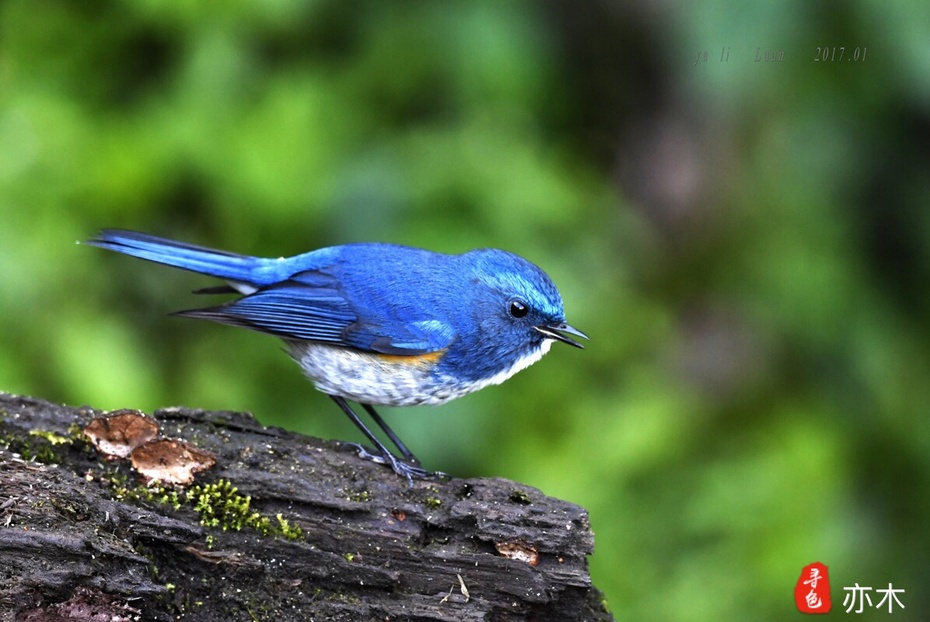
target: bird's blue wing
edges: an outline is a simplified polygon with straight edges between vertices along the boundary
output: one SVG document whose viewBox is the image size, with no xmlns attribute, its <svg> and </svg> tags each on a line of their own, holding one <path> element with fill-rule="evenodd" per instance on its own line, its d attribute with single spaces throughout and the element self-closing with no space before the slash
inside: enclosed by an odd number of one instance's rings
<svg viewBox="0 0 930 622">
<path fill-rule="evenodd" d="M 176 315 L 200 318 L 247 328 L 289 339 L 298 339 L 343 346 L 380 353 L 398 355 L 418 355 L 441 350 L 450 344 L 454 335 L 452 328 L 444 322 L 428 318 L 418 318 L 404 310 L 403 305 L 361 304 L 346 297 L 337 279 L 323 271 L 311 270 L 292 275 L 288 280 L 261 289 L 240 299 L 218 306 L 181 312 Z"/>
<path fill-rule="evenodd" d="M 431 319 L 402 322 L 395 321 L 379 324 L 358 322 L 348 326 L 344 336 L 343 344 L 364 350 L 393 355 L 413 355 L 430 353 L 445 349 L 450 345 L 454 337 L 454 330 L 446 323 Z"/>
</svg>

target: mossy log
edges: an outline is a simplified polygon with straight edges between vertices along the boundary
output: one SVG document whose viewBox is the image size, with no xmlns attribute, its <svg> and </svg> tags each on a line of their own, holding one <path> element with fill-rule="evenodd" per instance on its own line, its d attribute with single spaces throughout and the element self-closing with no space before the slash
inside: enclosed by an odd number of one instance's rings
<svg viewBox="0 0 930 622">
<path fill-rule="evenodd" d="M 504 479 L 415 481 L 411 487 L 388 468 L 360 459 L 353 445 L 311 438 L 260 425 L 248 414 L 170 408 L 154 413 L 160 439 L 179 440 L 216 460 L 186 485 L 149 482 L 129 458 L 106 458 L 84 431 L 101 412 L 0 393 L 0 620 L 82 620 L 325 621 L 356 620 L 476 621 L 483 620 L 611 620 L 599 592 L 591 585 L 586 559 L 595 544 L 585 509 Z"/>
</svg>

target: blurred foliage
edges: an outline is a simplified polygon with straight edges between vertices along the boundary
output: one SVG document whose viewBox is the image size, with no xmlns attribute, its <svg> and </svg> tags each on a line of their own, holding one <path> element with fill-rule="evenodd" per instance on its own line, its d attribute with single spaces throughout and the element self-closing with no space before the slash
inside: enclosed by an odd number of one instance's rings
<svg viewBox="0 0 930 622">
<path fill-rule="evenodd" d="M 206 285 L 204 279 L 74 244 L 104 227 L 125 227 L 245 253 L 276 256 L 357 240 L 391 241 L 451 252 L 493 245 L 522 254 L 547 270 L 562 290 L 570 322 L 593 336 L 586 352 L 556 346 L 546 360 L 505 384 L 441 407 L 387 412 L 397 430 L 430 466 L 463 476 L 507 476 L 586 506 L 598 538 L 592 573 L 619 620 L 781 620 L 794 613 L 792 589 L 803 565 L 819 559 L 832 568 L 834 606 L 842 616 L 843 585 L 906 588 L 896 619 L 925 619 L 930 608 L 930 486 L 930 295 L 930 4 L 912 1 L 648 4 L 620 2 L 394 3 L 279 0 L 226 2 L 5 0 L 0 15 L 0 389 L 78 404 L 151 409 L 172 404 L 253 411 L 262 421 L 324 437 L 357 439 L 357 433 L 267 336 L 164 316 L 203 303 L 185 292 Z M 816 46 L 867 47 L 866 62 L 813 62 Z M 782 63 L 754 63 L 756 48 L 786 51 Z"/>
</svg>

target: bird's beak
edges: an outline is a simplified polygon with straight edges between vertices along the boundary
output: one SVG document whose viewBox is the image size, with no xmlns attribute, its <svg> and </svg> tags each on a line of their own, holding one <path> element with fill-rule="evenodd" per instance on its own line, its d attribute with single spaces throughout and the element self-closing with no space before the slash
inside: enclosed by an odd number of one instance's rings
<svg viewBox="0 0 930 622">
<path fill-rule="evenodd" d="M 580 330 L 576 329 L 564 322 L 555 322 L 536 326 L 533 328 L 545 337 L 566 343 L 575 347 L 583 349 L 584 345 L 561 333 L 566 333 L 587 339 L 589 339 L 587 335 Z"/>
</svg>

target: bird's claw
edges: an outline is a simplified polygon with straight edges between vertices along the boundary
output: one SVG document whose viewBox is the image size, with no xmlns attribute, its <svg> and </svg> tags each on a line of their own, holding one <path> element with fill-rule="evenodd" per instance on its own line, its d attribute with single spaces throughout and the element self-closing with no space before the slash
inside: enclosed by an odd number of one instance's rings
<svg viewBox="0 0 930 622">
<path fill-rule="evenodd" d="M 409 487 L 412 487 L 414 479 L 424 480 L 447 479 L 451 477 L 447 474 L 439 471 L 429 471 L 425 469 L 418 464 L 414 464 L 400 459 L 389 453 L 385 456 L 380 454 L 372 453 L 362 445 L 354 443 L 348 443 L 356 448 L 360 458 L 371 461 L 376 463 L 390 466 L 395 473 L 407 479 Z"/>
</svg>

